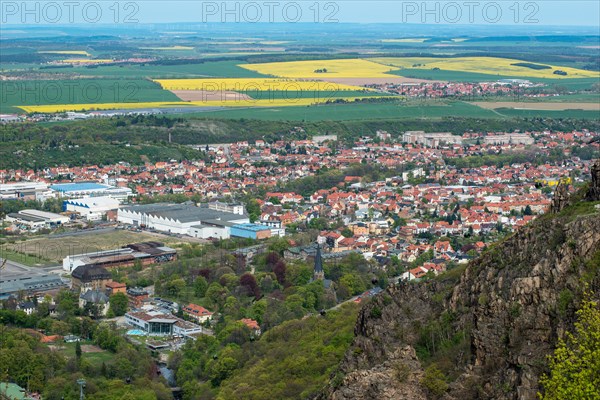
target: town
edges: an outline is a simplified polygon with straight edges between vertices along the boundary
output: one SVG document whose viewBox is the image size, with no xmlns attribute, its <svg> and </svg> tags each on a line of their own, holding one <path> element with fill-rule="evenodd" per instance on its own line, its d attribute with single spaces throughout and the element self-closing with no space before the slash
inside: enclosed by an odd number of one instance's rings
<svg viewBox="0 0 600 400">
<path fill-rule="evenodd" d="M 112 348 L 98 337 L 142 346 L 157 355 L 155 368 L 166 377 L 176 398 L 183 392 L 170 367 L 172 354 L 187 354 L 193 343 L 204 343 L 210 337 L 226 351 L 228 342 L 256 341 L 263 333 L 291 319 L 322 315 L 342 307 L 352 307 L 380 293 L 387 285 L 426 282 L 445 272 L 458 271 L 493 244 L 547 212 L 555 189 L 584 183 L 592 161 L 590 156 L 600 148 L 599 133 L 584 130 L 568 132 L 465 132 L 462 136 L 444 132 L 407 131 L 397 136 L 380 130 L 375 137 L 364 136 L 347 147 L 334 135 L 322 135 L 303 140 L 202 145 L 195 147 L 201 156 L 197 160 L 161 162 L 142 165 L 117 164 L 0 171 L 0 196 L 3 206 L 0 293 L 5 320 L 14 321 L 23 312 L 30 326 L 45 326 L 31 333 L 45 346 L 58 351 L 100 357 Z M 127 371 L 103 372 L 105 361 L 86 368 L 108 376 L 127 376 Z M 94 336 L 84 324 L 98 324 Z M 28 388 L 34 399 L 42 388 Z"/>
</svg>

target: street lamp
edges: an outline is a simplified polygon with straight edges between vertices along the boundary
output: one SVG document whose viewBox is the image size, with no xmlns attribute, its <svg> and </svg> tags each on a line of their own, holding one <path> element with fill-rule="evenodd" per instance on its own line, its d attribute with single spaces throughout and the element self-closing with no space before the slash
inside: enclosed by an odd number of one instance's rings
<svg viewBox="0 0 600 400">
<path fill-rule="evenodd" d="M 85 386 L 86 382 L 83 378 L 81 378 L 77 380 L 77 383 L 80 387 L 80 400 L 83 400 L 84 398 L 84 392 L 83 390 Z"/>
</svg>

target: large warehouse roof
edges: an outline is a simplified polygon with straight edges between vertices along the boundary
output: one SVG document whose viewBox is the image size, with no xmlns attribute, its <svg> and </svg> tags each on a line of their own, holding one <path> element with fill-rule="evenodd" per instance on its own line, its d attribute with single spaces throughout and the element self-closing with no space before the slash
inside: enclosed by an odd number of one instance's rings
<svg viewBox="0 0 600 400">
<path fill-rule="evenodd" d="M 176 221 L 183 223 L 200 221 L 209 223 L 234 221 L 244 217 L 243 215 L 214 210 L 209 208 L 200 207 L 190 204 L 181 204 L 157 203 L 155 204 L 139 205 L 128 207 L 121 209 L 124 211 L 139 213 Z"/>
<path fill-rule="evenodd" d="M 78 183 L 56 184 L 51 186 L 51 189 L 57 191 L 64 192 L 81 191 L 98 190 L 107 189 L 111 186 L 96 183 L 92 182 L 80 182 Z"/>
</svg>

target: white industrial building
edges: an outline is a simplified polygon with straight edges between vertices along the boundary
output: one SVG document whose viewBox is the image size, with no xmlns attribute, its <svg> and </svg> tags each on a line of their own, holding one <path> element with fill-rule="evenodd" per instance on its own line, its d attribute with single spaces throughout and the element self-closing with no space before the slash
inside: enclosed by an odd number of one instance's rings
<svg viewBox="0 0 600 400">
<path fill-rule="evenodd" d="M 90 221 L 94 221 L 101 220 L 108 211 L 117 210 L 120 206 L 120 201 L 115 198 L 102 196 L 104 197 L 91 197 L 65 200 L 63 203 L 63 208 L 65 211 L 69 211 L 77 213 L 82 217 Z"/>
<path fill-rule="evenodd" d="M 158 204 L 139 205 L 118 209 L 117 220 L 121 223 L 171 233 L 191 236 L 204 239 L 213 238 L 226 239 L 230 237 L 230 227 L 239 224 L 250 223 L 248 216 L 243 213 L 242 207 L 241 214 L 216 210 L 208 207 L 198 207 L 192 204 L 179 204 L 157 203 Z"/>
<path fill-rule="evenodd" d="M 111 185 L 94 182 L 76 182 L 72 183 L 56 184 L 49 187 L 62 198 L 78 198 L 91 196 L 92 197 L 110 197 L 121 200 L 126 200 L 133 195 L 133 191 L 129 188 L 125 187 L 116 187 Z"/>
<path fill-rule="evenodd" d="M 45 201 L 47 198 L 54 197 L 53 193 L 49 188 L 47 184 L 43 182 L 17 182 L 11 183 L 0 184 L 0 199 L 16 199 Z"/>
<path fill-rule="evenodd" d="M 58 226 L 69 222 L 70 221 L 69 217 L 54 213 L 30 209 L 22 210 L 16 213 L 11 213 L 6 216 L 5 221 L 19 225 L 27 226 L 30 229 L 37 229 Z"/>
</svg>

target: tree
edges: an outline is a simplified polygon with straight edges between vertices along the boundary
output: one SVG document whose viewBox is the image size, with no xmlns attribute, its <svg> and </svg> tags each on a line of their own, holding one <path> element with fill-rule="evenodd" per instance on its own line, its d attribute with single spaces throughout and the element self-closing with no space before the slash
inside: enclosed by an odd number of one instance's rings
<svg viewBox="0 0 600 400">
<path fill-rule="evenodd" d="M 208 287 L 208 283 L 206 279 L 202 276 L 198 276 L 194 282 L 194 292 L 196 297 L 204 297 L 206 293 Z"/>
<path fill-rule="evenodd" d="M 240 286 L 245 287 L 251 295 L 252 294 L 257 300 L 260 296 L 260 290 L 257 283 L 255 278 L 252 274 L 248 273 L 244 273 L 240 278 Z"/>
<path fill-rule="evenodd" d="M 527 205 L 524 210 L 523 215 L 527 215 L 528 216 L 533 215 L 533 212 L 530 206 L 531 205 Z"/>
<path fill-rule="evenodd" d="M 128 304 L 128 300 L 127 296 L 123 293 L 116 293 L 111 295 L 109 299 L 110 306 L 109 308 L 109 312 L 116 316 L 121 316 L 126 313 Z"/>
<path fill-rule="evenodd" d="M 327 219 L 319 217 L 317 218 L 313 218 L 308 224 L 308 228 L 312 229 L 323 230 L 328 229 L 328 223 Z"/>
<path fill-rule="evenodd" d="M 580 400 L 598 398 L 598 388 L 600 388 L 600 336 L 600 309 L 597 302 L 586 299 L 577 313 L 578 320 L 575 324 L 575 333 L 567 332 L 564 340 L 559 340 L 558 346 L 554 354 L 550 359 L 550 374 L 542 376 L 540 380 L 545 393 L 538 395 L 543 400 L 567 399 Z"/>
<path fill-rule="evenodd" d="M 256 199 L 250 199 L 246 204 L 246 210 L 249 216 L 250 222 L 254 222 L 259 219 L 261 212 L 260 206 Z"/>
<path fill-rule="evenodd" d="M 76 357 L 78 361 L 81 359 L 82 351 L 81 346 L 79 341 L 76 342 L 75 351 Z"/>
<path fill-rule="evenodd" d="M 280 259 L 275 265 L 273 268 L 273 271 L 276 277 L 279 284 L 284 285 L 286 281 L 286 264 L 284 259 Z"/>
<path fill-rule="evenodd" d="M 346 287 L 351 295 L 356 295 L 361 293 L 366 290 L 366 286 L 359 274 L 353 273 L 348 273 L 343 275 L 340 279 L 340 285 Z"/>
</svg>

